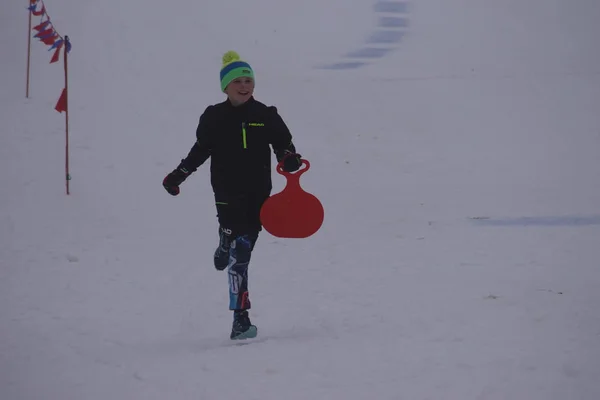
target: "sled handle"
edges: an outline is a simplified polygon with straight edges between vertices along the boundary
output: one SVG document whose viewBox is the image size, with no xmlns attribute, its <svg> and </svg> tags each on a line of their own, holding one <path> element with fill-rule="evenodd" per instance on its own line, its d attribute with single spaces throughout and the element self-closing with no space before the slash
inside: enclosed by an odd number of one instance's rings
<svg viewBox="0 0 600 400">
<path fill-rule="evenodd" d="M 278 173 L 286 177 L 286 178 L 291 176 L 294 175 L 298 177 L 310 169 L 310 164 L 308 160 L 302 159 L 301 160 L 301 164 L 306 166 L 307 167 L 303 169 L 299 169 L 293 173 L 284 171 L 283 168 L 283 162 L 279 162 L 276 169 Z"/>
</svg>

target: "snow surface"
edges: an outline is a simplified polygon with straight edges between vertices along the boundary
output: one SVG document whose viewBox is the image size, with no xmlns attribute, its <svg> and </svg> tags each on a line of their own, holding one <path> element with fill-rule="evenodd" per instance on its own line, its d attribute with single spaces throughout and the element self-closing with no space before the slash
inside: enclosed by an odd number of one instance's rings
<svg viewBox="0 0 600 400">
<path fill-rule="evenodd" d="M 600 2 L 593 0 L 424 0 L 411 2 L 406 32 L 385 57 L 363 58 L 364 67 L 351 69 L 317 68 L 346 60 L 379 28 L 373 2 L 340 0 L 276 1 L 45 1 L 58 32 L 70 35 L 71 196 L 64 195 L 64 115 L 53 110 L 63 85 L 61 64 L 48 64 L 51 54 L 41 42 L 32 43 L 31 97 L 25 100 L 26 2 L 3 2 L 0 18 L 1 69 L 0 202 L 0 400 L 208 400 L 215 399 L 598 400 L 600 396 L 600 55 L 598 49 Z M 252 319 L 259 327 L 259 338 L 246 344 L 228 341 L 230 326 L 226 274 L 212 268 L 217 226 L 207 165 L 186 182 L 179 197 L 168 196 L 159 183 L 192 146 L 198 117 L 206 105 L 223 100 L 217 77 L 222 53 L 234 48 L 257 70 L 257 99 L 277 106 L 292 130 L 297 147 L 313 168 L 302 177 L 302 185 L 321 199 L 327 212 L 322 230 L 306 240 L 284 240 L 261 234 L 250 268 Z M 282 177 L 273 172 L 276 192 L 283 187 Z"/>
</svg>

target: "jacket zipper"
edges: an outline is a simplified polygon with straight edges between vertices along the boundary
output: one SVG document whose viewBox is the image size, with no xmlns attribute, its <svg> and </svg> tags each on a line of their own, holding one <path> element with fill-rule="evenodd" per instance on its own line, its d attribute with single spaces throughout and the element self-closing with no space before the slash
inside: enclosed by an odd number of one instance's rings
<svg viewBox="0 0 600 400">
<path fill-rule="evenodd" d="M 247 143 L 246 128 L 246 124 L 244 121 L 242 124 L 242 132 L 243 148 L 246 149 L 247 149 Z"/>
</svg>

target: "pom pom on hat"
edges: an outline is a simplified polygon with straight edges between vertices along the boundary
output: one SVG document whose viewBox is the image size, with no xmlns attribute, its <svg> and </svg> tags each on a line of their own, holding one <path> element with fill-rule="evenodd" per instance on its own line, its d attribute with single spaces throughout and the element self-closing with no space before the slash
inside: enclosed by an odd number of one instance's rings
<svg viewBox="0 0 600 400">
<path fill-rule="evenodd" d="M 224 92 L 228 84 L 235 79 L 242 77 L 249 77 L 254 79 L 254 72 L 249 64 L 241 59 L 238 53 L 234 51 L 227 51 L 222 58 L 222 66 L 220 72 L 221 90 Z"/>
<path fill-rule="evenodd" d="M 223 55 L 222 60 L 222 65 L 225 66 L 235 61 L 239 61 L 240 57 L 238 53 L 234 51 L 228 51 Z"/>
</svg>

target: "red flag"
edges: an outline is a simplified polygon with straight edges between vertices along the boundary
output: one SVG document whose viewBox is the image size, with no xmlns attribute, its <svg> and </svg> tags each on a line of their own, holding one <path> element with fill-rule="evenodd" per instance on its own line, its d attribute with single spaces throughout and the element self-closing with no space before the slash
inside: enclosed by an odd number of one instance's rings
<svg viewBox="0 0 600 400">
<path fill-rule="evenodd" d="M 32 28 L 34 29 L 38 31 L 38 32 L 44 30 L 50 23 L 50 21 L 48 20 L 45 21 L 39 24 Z"/>
<path fill-rule="evenodd" d="M 54 29 L 52 27 L 48 29 L 45 29 L 34 36 L 34 37 L 41 38 L 45 36 L 47 36 L 53 33 L 54 33 Z"/>
<path fill-rule="evenodd" d="M 47 45 L 53 45 L 56 40 L 57 39 L 59 38 L 58 34 L 55 32 L 52 36 L 41 39 L 42 42 Z"/>
<path fill-rule="evenodd" d="M 54 109 L 60 113 L 68 111 L 67 110 L 67 91 L 65 87 L 62 92 L 60 97 Z"/>
<path fill-rule="evenodd" d="M 45 5 L 43 5 L 41 10 L 39 11 L 32 11 L 32 14 L 36 16 L 38 16 L 45 15 L 46 13 Z"/>
<path fill-rule="evenodd" d="M 60 42 L 60 43 L 57 47 L 50 62 L 50 63 L 54 63 L 58 61 L 60 56 L 60 52 L 63 46 L 64 42 Z"/>
</svg>

